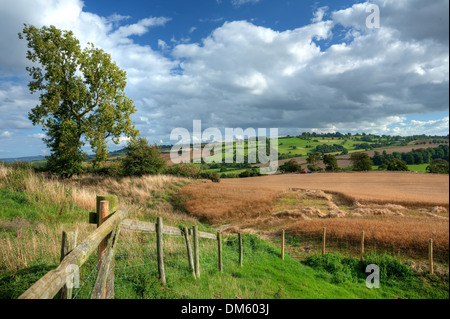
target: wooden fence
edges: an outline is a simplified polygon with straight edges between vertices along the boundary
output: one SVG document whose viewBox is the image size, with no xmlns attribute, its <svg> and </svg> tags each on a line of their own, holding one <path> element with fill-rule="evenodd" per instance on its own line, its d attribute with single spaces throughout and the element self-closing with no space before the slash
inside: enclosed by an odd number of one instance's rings
<svg viewBox="0 0 450 319">
<path fill-rule="evenodd" d="M 18 299 L 51 299 L 57 295 L 62 299 L 71 299 L 73 283 L 81 266 L 97 251 L 98 264 L 98 273 L 90 299 L 114 299 L 114 277 L 115 253 L 120 231 L 127 231 L 156 233 L 158 272 L 162 286 L 166 284 L 164 264 L 164 256 L 163 235 L 172 235 L 184 237 L 186 246 L 186 255 L 193 278 L 200 278 L 199 243 L 199 238 L 217 240 L 218 258 L 218 271 L 223 272 L 222 251 L 222 234 L 216 234 L 198 231 L 197 226 L 193 226 L 191 230 L 184 226 L 182 229 L 163 225 L 163 219 L 158 217 L 156 223 L 145 222 L 129 219 L 127 210 L 123 208 L 116 211 L 117 196 L 97 196 L 97 211 L 89 214 L 89 222 L 97 224 L 98 228 L 92 233 L 80 244 L 76 244 L 77 234 L 63 232 L 61 250 L 61 261 L 58 267 L 46 274 L 21 295 Z M 239 233 L 239 265 L 243 265 L 243 254 L 242 237 Z M 190 243 L 190 236 L 193 240 L 193 248 Z M 109 211 L 114 212 L 109 215 Z"/>
</svg>

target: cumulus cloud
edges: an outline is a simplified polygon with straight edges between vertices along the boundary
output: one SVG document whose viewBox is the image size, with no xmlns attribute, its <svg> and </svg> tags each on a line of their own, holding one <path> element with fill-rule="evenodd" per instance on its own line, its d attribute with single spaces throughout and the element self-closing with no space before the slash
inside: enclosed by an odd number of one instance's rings
<svg viewBox="0 0 450 319">
<path fill-rule="evenodd" d="M 119 66 L 127 71 L 128 79 L 127 93 L 135 102 L 138 112 L 133 118 L 142 135 L 167 142 L 170 131 L 177 127 L 192 128 L 192 120 L 202 120 L 203 127 L 276 127 L 280 130 L 294 128 L 382 133 L 432 132 L 448 125 L 448 117 L 434 122 L 406 122 L 406 114 L 448 111 L 449 97 L 448 1 L 370 1 L 380 7 L 380 29 L 368 29 L 365 24 L 367 3 L 357 3 L 341 10 L 333 11 L 324 6 L 311 12 L 310 24 L 289 30 L 278 31 L 246 21 L 226 21 L 198 43 L 182 40 L 158 39 L 156 48 L 136 43 L 132 38 L 151 32 L 152 28 L 171 23 L 170 17 L 149 17 L 136 21 L 119 13 L 106 18 L 84 11 L 82 0 L 43 0 L 36 4 L 23 0 L 0 3 L 0 28 L 5 31 L 0 37 L 0 79 L 12 75 L 22 77 L 22 84 L 0 81 L 0 132 L 32 128 L 26 114 L 37 102 L 35 96 L 30 96 L 26 87 L 25 60 L 26 44 L 16 38 L 24 22 L 38 26 L 53 24 L 60 28 L 72 30 L 82 43 L 92 42 L 109 53 Z M 232 0 L 236 6 L 258 1 Z"/>
</svg>

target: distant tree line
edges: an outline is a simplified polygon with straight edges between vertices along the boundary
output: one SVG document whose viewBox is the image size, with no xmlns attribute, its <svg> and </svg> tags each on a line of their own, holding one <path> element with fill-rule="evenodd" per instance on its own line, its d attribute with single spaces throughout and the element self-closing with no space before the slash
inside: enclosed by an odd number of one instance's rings
<svg viewBox="0 0 450 319">
<path fill-rule="evenodd" d="M 376 150 L 374 155 L 371 159 L 374 165 L 379 166 L 383 168 L 387 167 L 387 165 L 392 159 L 396 159 L 404 161 L 407 165 L 420 164 L 428 164 L 437 159 L 449 160 L 449 145 L 440 145 L 435 148 L 429 148 L 415 149 L 410 152 L 394 152 L 391 154 L 387 154 L 385 150 L 381 154 L 378 152 Z"/>
<path fill-rule="evenodd" d="M 337 152 L 341 152 L 341 154 L 346 154 L 349 152 L 348 151 L 344 146 L 336 144 L 330 145 L 326 144 L 322 144 L 315 147 L 311 152 L 312 153 L 316 153 L 323 154 Z"/>
</svg>

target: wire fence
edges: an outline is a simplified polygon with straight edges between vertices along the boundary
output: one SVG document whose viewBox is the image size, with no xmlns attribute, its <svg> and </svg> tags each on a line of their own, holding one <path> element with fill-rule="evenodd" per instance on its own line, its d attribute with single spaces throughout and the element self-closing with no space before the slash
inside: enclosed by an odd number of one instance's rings
<svg viewBox="0 0 450 319">
<path fill-rule="evenodd" d="M 429 247 L 428 242 L 424 242 L 419 246 L 413 246 L 406 244 L 398 244 L 383 243 L 362 233 L 360 238 L 339 236 L 329 229 L 325 230 L 306 230 L 284 231 L 284 248 L 285 252 L 295 259 L 304 260 L 309 257 L 324 253 L 337 253 L 346 257 L 363 258 L 363 256 L 387 254 L 404 261 L 413 261 L 424 264 L 430 262 Z M 442 267 L 448 271 L 449 263 L 449 257 L 448 250 L 433 250 L 432 261 L 439 263 Z M 282 243 L 282 235 L 280 231 L 280 235 L 273 240 L 274 244 L 281 247 Z"/>
<path fill-rule="evenodd" d="M 117 243 L 115 255 L 114 280 L 114 298 L 121 299 L 129 298 L 133 299 L 154 298 L 158 296 L 158 291 L 165 288 L 162 284 L 158 267 L 157 240 L 157 233 L 150 231 L 137 231 L 125 229 L 120 231 L 120 238 Z M 297 230 L 284 232 L 284 251 L 294 259 L 303 260 L 312 256 L 331 252 L 340 254 L 344 256 L 358 258 L 372 254 L 386 254 L 405 260 L 428 261 L 428 251 L 426 246 L 421 251 L 406 245 L 391 245 L 382 244 L 369 237 L 354 238 L 338 236 L 329 230 Z M 185 236 L 163 234 L 163 249 L 166 286 L 170 286 L 177 282 L 195 278 L 195 271 L 191 267 L 189 262 Z M 222 265 L 224 273 L 240 265 L 242 257 L 243 265 L 250 266 L 257 257 L 255 250 L 254 240 L 251 236 L 232 234 L 222 236 Z M 211 276 L 219 273 L 219 257 L 218 240 L 198 237 L 200 276 Z M 98 272 L 98 264 L 97 257 L 94 253 L 80 270 L 80 283 L 78 288 L 74 288 L 72 297 L 78 299 L 90 299 Z M 273 243 L 279 247 L 281 257 L 282 237 L 280 232 L 280 236 L 273 239 Z M 448 254 L 438 258 L 447 258 L 446 266 L 448 271 Z M 189 240 L 193 248 L 192 235 L 188 235 Z"/>
<path fill-rule="evenodd" d="M 114 298 L 119 299 L 132 298 L 130 299 L 152 298 L 157 295 L 157 290 L 164 289 L 161 283 L 158 267 L 157 248 L 157 234 L 153 232 L 126 230 L 121 230 L 115 253 L 114 280 Z M 188 278 L 194 278 L 194 272 L 189 263 L 185 237 L 183 236 L 164 234 L 163 239 L 163 247 L 165 278 L 168 286 Z M 199 238 L 199 256 L 200 276 L 210 276 L 219 272 L 219 262 L 218 241 L 207 238 Z M 96 254 L 93 254 L 81 268 L 79 274 L 79 286 L 73 289 L 72 299 L 90 299 L 98 273 L 98 263 Z M 222 263 L 224 272 L 239 265 L 240 260 L 239 239 L 236 233 L 222 237 Z M 246 236 L 242 236 L 243 253 L 242 258 L 244 263 L 250 264 L 253 258 L 253 251 L 251 242 Z M 192 235 L 189 239 L 192 245 Z"/>
</svg>

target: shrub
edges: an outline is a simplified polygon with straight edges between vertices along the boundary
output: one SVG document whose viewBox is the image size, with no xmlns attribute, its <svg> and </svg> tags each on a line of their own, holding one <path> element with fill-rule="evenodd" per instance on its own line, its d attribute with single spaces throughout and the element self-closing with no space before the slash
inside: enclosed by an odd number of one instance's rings
<svg viewBox="0 0 450 319">
<path fill-rule="evenodd" d="M 389 171 L 409 171 L 409 169 L 406 162 L 399 159 L 393 158 L 386 164 L 388 172 Z"/>
<path fill-rule="evenodd" d="M 185 163 L 180 163 L 182 164 L 178 164 L 171 166 L 167 167 L 165 170 L 165 174 L 176 175 L 176 176 L 185 177 L 198 178 L 201 172 L 201 168 L 198 166 L 193 164 Z"/>
<path fill-rule="evenodd" d="M 307 166 L 308 170 L 313 171 L 311 172 L 323 171 L 323 168 L 318 166 L 310 165 Z"/>
<path fill-rule="evenodd" d="M 290 160 L 279 166 L 279 170 L 282 172 L 286 173 L 293 172 L 298 172 L 302 170 L 302 168 L 300 164 L 293 160 Z"/>
<path fill-rule="evenodd" d="M 162 172 L 166 166 L 165 160 L 161 157 L 160 153 L 155 146 L 150 146 L 145 138 L 140 138 L 132 140 L 128 143 L 128 149 L 127 153 L 125 157 L 121 159 L 123 169 L 122 170 L 122 174 L 126 176 L 141 176 L 147 174 L 158 174 Z"/>
<path fill-rule="evenodd" d="M 257 168 L 253 168 L 251 169 L 247 169 L 239 174 L 239 177 L 242 178 L 248 177 L 259 176 L 259 172 L 258 172 Z"/>
<path fill-rule="evenodd" d="M 317 255 L 308 257 L 303 263 L 306 265 L 318 270 L 321 270 L 330 274 L 331 282 L 334 283 L 342 283 L 348 281 L 353 282 L 365 280 L 369 274 L 365 272 L 367 265 L 374 264 L 378 266 L 380 271 L 380 279 L 385 282 L 409 279 L 414 275 L 413 271 L 405 264 L 391 256 L 386 254 L 376 254 L 366 255 L 364 261 L 350 257 L 343 257 L 337 253 L 330 253 L 323 255 Z"/>
<path fill-rule="evenodd" d="M 199 178 L 209 179 L 213 182 L 220 182 L 220 178 L 218 173 L 216 172 L 202 172 L 199 174 Z"/>
<path fill-rule="evenodd" d="M 445 161 L 447 160 L 439 159 L 434 159 L 431 164 L 426 168 L 427 172 L 438 174 L 449 174 L 449 162 Z"/>
</svg>

